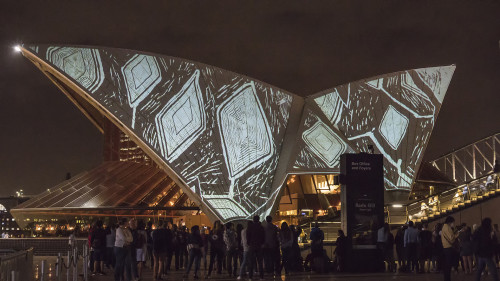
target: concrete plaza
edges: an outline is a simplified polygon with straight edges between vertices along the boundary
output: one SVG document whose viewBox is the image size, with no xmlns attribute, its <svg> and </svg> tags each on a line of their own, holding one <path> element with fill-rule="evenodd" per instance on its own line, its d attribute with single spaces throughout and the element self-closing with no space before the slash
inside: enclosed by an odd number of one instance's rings
<svg viewBox="0 0 500 281">
<path fill-rule="evenodd" d="M 301 273 L 297 273 L 287 276 L 283 275 L 277 279 L 270 276 L 265 276 L 265 280 L 294 280 L 298 281 L 315 280 L 347 280 L 352 281 L 356 280 L 367 281 L 380 281 L 399 280 L 410 281 L 414 280 L 429 281 L 438 281 L 443 280 L 443 275 L 435 273 L 419 274 L 397 273 L 378 273 L 358 274 L 354 273 L 332 274 L 318 274 L 311 272 L 305 272 Z M 40 280 L 39 271 L 39 266 L 42 260 L 46 260 L 47 270 L 44 280 L 49 281 L 66 280 L 66 269 L 63 270 L 60 279 L 57 279 L 55 275 L 55 257 L 34 257 L 35 275 L 35 280 Z M 93 281 L 114 281 L 113 270 L 107 268 L 104 273 L 107 275 L 102 276 L 89 274 L 88 280 Z M 194 280 L 192 272 L 188 278 L 184 278 L 184 271 L 178 271 L 172 271 L 167 275 L 163 277 L 163 280 Z M 236 278 L 228 277 L 227 274 L 217 275 L 212 275 L 210 279 L 204 279 L 205 272 L 202 268 L 199 275 L 201 280 L 205 280 L 236 281 Z M 452 273 L 452 281 L 470 281 L 474 280 L 474 275 L 466 275 L 461 272 L 457 274 Z M 148 281 L 153 281 L 152 269 L 146 268 L 141 280 Z M 78 280 L 83 280 L 81 262 L 78 268 Z M 491 280 L 490 276 L 483 276 L 482 280 Z M 257 274 L 252 280 L 259 280 Z M 72 277 L 70 273 L 70 281 Z"/>
</svg>

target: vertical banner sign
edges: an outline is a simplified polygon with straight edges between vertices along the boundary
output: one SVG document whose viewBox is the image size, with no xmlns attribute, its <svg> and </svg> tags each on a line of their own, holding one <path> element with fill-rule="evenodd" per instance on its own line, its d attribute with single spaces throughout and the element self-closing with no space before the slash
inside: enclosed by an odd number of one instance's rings
<svg viewBox="0 0 500 281">
<path fill-rule="evenodd" d="M 341 155 L 341 192 L 342 214 L 342 228 L 353 241 L 353 248 L 365 249 L 376 248 L 376 231 L 384 222 L 384 187 L 383 164 L 383 156 L 379 154 L 371 154 L 361 153 L 359 154 L 345 154 Z"/>
</svg>

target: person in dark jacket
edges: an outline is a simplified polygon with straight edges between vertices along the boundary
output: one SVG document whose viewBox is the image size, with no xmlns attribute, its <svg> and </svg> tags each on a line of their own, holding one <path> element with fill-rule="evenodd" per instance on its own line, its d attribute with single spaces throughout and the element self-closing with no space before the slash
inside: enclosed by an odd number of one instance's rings
<svg viewBox="0 0 500 281">
<path fill-rule="evenodd" d="M 222 265 L 224 258 L 224 249 L 225 245 L 223 239 L 224 229 L 222 226 L 220 221 L 215 221 L 213 230 L 210 233 L 208 239 L 210 246 L 210 262 L 209 269 L 207 274 L 206 279 L 211 277 L 211 274 L 213 270 L 216 259 L 217 261 L 217 272 L 219 275 L 222 274 Z"/>
<path fill-rule="evenodd" d="M 195 265 L 194 270 L 194 279 L 198 279 L 198 271 L 200 267 L 200 263 L 202 255 L 203 241 L 200 232 L 199 226 L 196 225 L 191 228 L 191 233 L 187 239 L 187 249 L 189 253 L 189 260 L 185 275 L 184 277 L 187 278 L 194 262 Z"/>
<path fill-rule="evenodd" d="M 422 228 L 422 229 L 419 234 L 420 247 L 419 251 L 420 269 L 421 272 L 425 272 L 425 267 L 427 262 L 427 272 L 430 272 L 431 267 L 432 249 L 432 232 L 428 229 L 428 225 L 429 224 L 425 223 Z"/>
<path fill-rule="evenodd" d="M 246 233 L 248 246 L 249 246 L 248 256 L 250 261 L 248 265 L 249 275 L 249 279 L 253 278 L 254 265 L 253 260 L 256 260 L 258 269 L 259 270 L 260 278 L 263 279 L 264 277 L 263 261 L 263 257 L 262 248 L 265 241 L 264 233 L 264 229 L 260 222 L 260 216 L 253 216 L 253 223 L 249 227 Z"/>
<path fill-rule="evenodd" d="M 493 260 L 493 257 L 495 253 L 496 242 L 494 236 L 491 219 L 490 218 L 486 218 L 482 220 L 480 228 L 474 233 L 473 238 L 478 264 L 475 279 L 476 281 L 480 281 L 483 270 L 484 272 L 486 265 L 489 271 L 492 276 L 494 281 L 498 281 L 499 279 L 498 274 L 495 263 Z"/>
<path fill-rule="evenodd" d="M 154 265 L 153 251 L 152 247 L 153 247 L 152 237 L 151 235 L 153 230 L 152 227 L 152 221 L 148 221 L 147 224 L 146 230 L 147 236 L 147 260 L 150 260 L 151 266 L 152 269 Z M 145 264 L 146 265 L 147 261 Z"/>
<path fill-rule="evenodd" d="M 343 231 L 344 230 L 339 229 L 338 232 L 338 237 L 336 241 L 336 247 L 334 252 L 337 264 L 337 271 L 342 272 L 346 271 L 345 270 L 345 265 L 348 248 L 349 247 L 348 242 L 349 242 Z"/>
<path fill-rule="evenodd" d="M 291 267 L 289 266 L 291 265 L 290 261 L 291 251 L 293 244 L 293 233 L 290 229 L 286 221 L 281 224 L 281 230 L 279 234 L 281 247 L 282 259 L 282 265 L 285 270 L 285 273 L 287 276 L 290 272 Z M 278 276 L 281 275 L 281 268 L 278 275 Z"/>
<path fill-rule="evenodd" d="M 434 227 L 434 231 L 432 233 L 432 268 L 431 272 L 439 272 L 442 268 L 443 258 L 444 254 L 443 253 L 443 249 L 441 233 L 442 225 L 441 223 L 437 223 Z"/>
<path fill-rule="evenodd" d="M 405 226 L 403 226 L 399 229 L 398 230 L 395 237 L 395 241 L 397 257 L 398 261 L 399 271 L 405 271 L 406 269 L 406 259 L 404 253 L 404 234 L 407 228 L 406 224 Z"/>
<path fill-rule="evenodd" d="M 464 267 L 464 272 L 467 274 L 471 274 L 473 269 L 473 261 L 472 263 L 474 250 L 473 248 L 472 239 L 471 241 L 472 232 L 471 228 L 466 226 L 465 231 L 461 233 L 458 239 L 459 239 L 460 245 L 460 256 L 462 260 L 462 263 Z"/>
<path fill-rule="evenodd" d="M 173 255 L 173 245 L 174 235 L 172 231 L 172 223 L 170 222 L 165 222 L 165 229 L 164 233 L 166 237 L 165 240 L 165 255 L 163 269 L 163 273 L 166 274 L 171 270 L 171 263 Z"/>
<path fill-rule="evenodd" d="M 267 216 L 263 226 L 264 228 L 265 239 L 263 247 L 264 268 L 267 274 L 275 274 L 276 276 L 280 276 L 280 270 L 281 272 L 280 263 L 280 249 L 278 233 L 278 228 L 272 222 L 272 216 Z"/>
<path fill-rule="evenodd" d="M 94 250 L 93 252 L 94 258 L 94 270 L 93 275 L 98 274 L 103 275 L 104 261 L 106 250 L 106 232 L 103 227 L 103 222 L 99 219 L 95 224 L 94 229 L 91 234 L 90 241 L 91 245 Z"/>
<path fill-rule="evenodd" d="M 322 256 L 323 256 L 323 247 L 324 233 L 319 227 L 319 226 L 318 222 L 315 222 L 314 226 L 311 231 L 310 235 L 311 245 L 311 253 L 313 257 Z"/>
<path fill-rule="evenodd" d="M 163 266 L 165 258 L 166 252 L 166 231 L 164 223 L 161 219 L 158 223 L 158 227 L 152 233 L 153 247 L 154 267 L 153 274 L 154 280 L 160 280 L 163 270 Z"/>
</svg>

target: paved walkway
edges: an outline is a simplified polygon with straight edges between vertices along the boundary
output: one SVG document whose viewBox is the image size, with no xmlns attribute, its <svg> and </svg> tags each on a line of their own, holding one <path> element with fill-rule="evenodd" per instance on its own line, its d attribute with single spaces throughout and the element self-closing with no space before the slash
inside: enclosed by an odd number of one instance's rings
<svg viewBox="0 0 500 281">
<path fill-rule="evenodd" d="M 343 280 L 352 281 L 356 280 L 367 281 L 387 281 L 392 280 L 415 281 L 419 280 L 424 281 L 439 281 L 443 280 L 442 274 L 437 274 L 433 273 L 425 274 L 383 273 L 361 274 L 326 274 L 304 273 L 296 273 L 289 276 L 282 275 L 278 278 L 274 278 L 270 276 L 265 276 L 265 280 L 272 281 L 277 281 L 294 280 L 298 281 L 323 280 L 328 281 Z M 35 280 L 40 280 L 40 276 L 36 274 L 40 272 L 39 267 L 41 260 L 46 260 L 47 269 L 44 281 L 57 281 L 54 271 L 55 257 L 35 257 L 34 261 L 35 265 L 35 276 Z M 184 271 L 172 271 L 162 279 L 165 280 L 194 280 L 192 272 L 188 278 L 183 278 Z M 89 275 L 88 281 L 114 281 L 113 274 L 113 270 L 108 269 L 105 276 L 93 276 Z M 466 275 L 462 273 L 456 274 L 452 272 L 452 281 L 474 281 L 474 275 Z M 229 278 L 226 273 L 222 275 L 214 275 L 208 280 L 225 281 L 236 281 L 236 278 Z M 141 280 L 148 281 L 153 281 L 152 269 L 146 268 Z M 83 280 L 81 262 L 78 268 L 79 281 Z M 61 276 L 61 281 L 66 281 L 66 269 Z M 199 280 L 206 280 L 201 273 Z M 491 278 L 483 277 L 483 280 L 491 280 Z M 253 280 L 259 280 L 255 275 Z M 70 281 L 72 278 L 70 274 Z"/>
</svg>

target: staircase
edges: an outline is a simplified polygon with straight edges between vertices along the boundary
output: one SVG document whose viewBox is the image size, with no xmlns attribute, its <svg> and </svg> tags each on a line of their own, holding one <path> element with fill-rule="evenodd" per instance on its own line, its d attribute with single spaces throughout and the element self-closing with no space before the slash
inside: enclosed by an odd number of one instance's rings
<svg viewBox="0 0 500 281">
<path fill-rule="evenodd" d="M 438 196 L 438 204 L 433 208 L 429 208 L 427 211 L 423 212 L 421 207 L 422 203 L 429 204 L 429 198 L 416 201 L 399 207 L 387 206 L 388 214 L 388 222 L 393 225 L 404 224 L 411 219 L 416 223 L 429 223 L 470 207 L 474 206 L 493 198 L 500 196 L 500 187 L 497 181 L 490 181 L 496 175 L 490 174 L 481 178 L 432 196 L 430 197 Z M 467 192 L 463 192 L 467 185 Z"/>
</svg>

